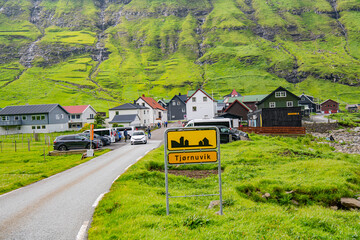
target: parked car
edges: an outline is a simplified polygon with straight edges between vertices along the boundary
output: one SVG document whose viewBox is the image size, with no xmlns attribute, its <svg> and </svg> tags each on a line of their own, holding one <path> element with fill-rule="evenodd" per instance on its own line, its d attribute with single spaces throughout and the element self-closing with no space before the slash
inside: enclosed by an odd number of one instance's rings
<svg viewBox="0 0 360 240">
<path fill-rule="evenodd" d="M 219 129 L 220 135 L 220 143 L 226 143 L 230 142 L 231 135 L 230 130 L 228 127 L 222 126 L 215 126 Z"/>
<path fill-rule="evenodd" d="M 111 128 L 106 128 L 104 129 L 94 129 L 94 133 L 95 133 L 101 136 L 106 136 L 110 137 L 112 143 L 115 142 L 119 141 L 120 139 L 117 133 L 116 134 L 116 130 Z M 85 133 L 90 133 L 90 130 L 86 130 L 86 131 L 83 132 Z"/>
<path fill-rule="evenodd" d="M 235 141 L 240 140 L 241 138 L 241 134 L 239 130 L 235 129 L 230 129 L 230 133 L 232 137 L 232 140 Z"/>
<path fill-rule="evenodd" d="M 94 133 L 94 140 L 98 140 L 101 141 L 101 142 L 103 146 L 110 145 L 111 143 L 111 139 L 109 137 L 105 136 L 101 136 L 97 134 Z M 84 136 L 90 139 L 90 133 L 81 133 L 77 135 Z"/>
<path fill-rule="evenodd" d="M 72 149 L 88 149 L 90 148 L 90 144 L 92 144 L 92 148 L 95 149 L 99 147 L 98 142 L 91 142 L 88 138 L 84 136 L 74 135 L 62 135 L 64 136 L 59 136 L 54 140 L 53 144 L 54 150 L 64 151 Z"/>
<path fill-rule="evenodd" d="M 146 136 L 144 131 L 140 130 L 136 131 L 134 131 L 132 135 L 130 140 L 131 144 L 132 145 L 138 143 L 142 143 L 146 144 L 147 142 L 147 136 Z"/>
</svg>

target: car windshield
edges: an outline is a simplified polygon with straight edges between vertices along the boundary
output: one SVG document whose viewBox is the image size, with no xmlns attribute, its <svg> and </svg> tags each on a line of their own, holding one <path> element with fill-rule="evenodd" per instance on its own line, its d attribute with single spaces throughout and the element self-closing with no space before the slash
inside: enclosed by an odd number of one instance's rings
<svg viewBox="0 0 360 240">
<path fill-rule="evenodd" d="M 144 132 L 134 132 L 133 134 L 134 136 L 139 135 L 144 135 Z"/>
</svg>

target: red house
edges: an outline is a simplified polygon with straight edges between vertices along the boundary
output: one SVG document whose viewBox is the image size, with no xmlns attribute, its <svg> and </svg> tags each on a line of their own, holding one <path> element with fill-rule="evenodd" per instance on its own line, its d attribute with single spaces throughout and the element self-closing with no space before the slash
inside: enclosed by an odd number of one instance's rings
<svg viewBox="0 0 360 240">
<path fill-rule="evenodd" d="M 321 113 L 325 114 L 338 113 L 339 111 L 339 103 L 333 100 L 329 99 L 320 104 Z"/>
<path fill-rule="evenodd" d="M 236 100 L 223 112 L 228 113 L 229 113 L 236 116 L 241 120 L 247 120 L 247 114 L 252 111 L 250 108 L 243 103 L 237 100 Z"/>
</svg>

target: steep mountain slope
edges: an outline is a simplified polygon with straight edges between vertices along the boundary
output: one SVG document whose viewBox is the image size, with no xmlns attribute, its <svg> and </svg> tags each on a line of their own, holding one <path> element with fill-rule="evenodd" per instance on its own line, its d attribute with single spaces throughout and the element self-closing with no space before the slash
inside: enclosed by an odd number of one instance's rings
<svg viewBox="0 0 360 240">
<path fill-rule="evenodd" d="M 234 88 L 245 94 L 265 94 L 281 85 L 297 93 L 306 92 L 322 99 L 331 97 L 341 102 L 357 103 L 360 98 L 360 0 L 157 0 L 0 0 L 0 106 L 20 103 L 57 102 L 65 105 L 90 103 L 102 111 L 123 101 L 135 100 L 140 94 L 168 98 L 175 94 L 199 87 L 204 88 L 216 97 L 224 95 Z"/>
</svg>

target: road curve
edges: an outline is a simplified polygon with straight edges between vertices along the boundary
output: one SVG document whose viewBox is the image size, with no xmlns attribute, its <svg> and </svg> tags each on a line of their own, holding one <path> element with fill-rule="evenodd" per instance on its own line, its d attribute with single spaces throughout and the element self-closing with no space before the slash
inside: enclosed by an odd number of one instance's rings
<svg viewBox="0 0 360 240">
<path fill-rule="evenodd" d="M 87 162 L 43 180 L 17 190 L 1 195 L 0 196 L 0 239 L 14 239 L 18 240 L 27 239 L 37 239 L 35 240 L 52 239 L 66 240 L 73 239 L 82 239 L 86 237 L 86 233 L 90 223 L 94 209 L 101 198 L 110 188 L 114 180 L 121 174 L 126 171 L 127 167 L 135 163 L 149 151 L 157 147 L 161 144 L 161 140 L 156 140 L 150 139 L 146 145 L 133 145 L 127 144 L 120 148 L 93 159 Z"/>
</svg>

